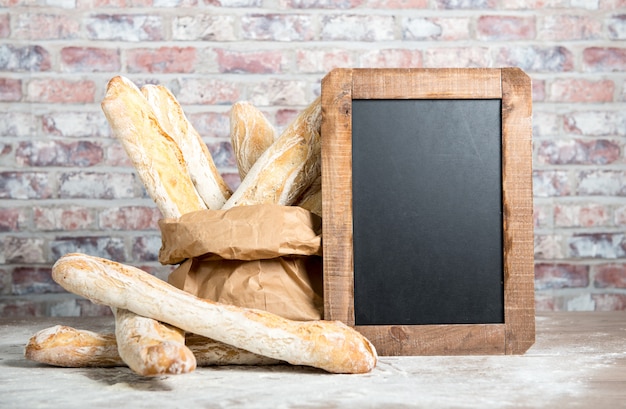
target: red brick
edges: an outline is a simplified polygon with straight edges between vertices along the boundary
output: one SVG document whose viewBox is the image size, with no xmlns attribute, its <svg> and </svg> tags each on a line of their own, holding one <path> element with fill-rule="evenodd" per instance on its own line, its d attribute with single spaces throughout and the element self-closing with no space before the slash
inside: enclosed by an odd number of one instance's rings
<svg viewBox="0 0 626 409">
<path fill-rule="evenodd" d="M 500 41 L 513 40 L 527 40 L 534 39 L 535 35 L 535 17 L 529 17 L 503 16 L 490 15 L 480 17 L 477 22 L 477 37 L 481 40 L 496 40 Z"/>
<path fill-rule="evenodd" d="M 295 106 L 306 106 L 312 102 L 308 95 L 307 91 L 310 84 L 305 81 L 272 79 L 256 85 L 249 91 L 249 98 L 252 103 L 258 107 L 282 105 Z"/>
<path fill-rule="evenodd" d="M 3 244 L 4 244 L 4 259 L 6 264 L 24 264 L 33 263 L 37 264 L 46 262 L 44 246 L 46 242 L 42 239 L 25 237 L 12 237 L 5 237 Z"/>
<path fill-rule="evenodd" d="M 614 221 L 616 226 L 626 226 L 626 205 L 624 206 L 619 206 L 615 209 L 614 216 Z"/>
<path fill-rule="evenodd" d="M 533 79 L 532 82 L 532 101 L 535 102 L 540 102 L 545 101 L 546 89 L 546 81 L 544 80 Z"/>
<path fill-rule="evenodd" d="M 6 161 L 9 157 L 12 158 L 8 160 L 12 160 L 13 146 L 9 143 L 4 143 L 0 142 L 0 166 L 4 165 L 9 162 Z"/>
<path fill-rule="evenodd" d="M 313 17 L 309 15 L 281 14 L 252 14 L 241 17 L 242 38 L 249 40 L 293 41 L 308 41 L 313 40 L 316 34 L 313 22 Z"/>
<path fill-rule="evenodd" d="M 538 312 L 555 311 L 559 311 L 558 305 L 557 301 L 554 296 L 540 293 L 536 293 L 534 298 L 535 310 Z"/>
<path fill-rule="evenodd" d="M 72 205 L 60 207 L 50 207 L 38 206 L 33 208 L 33 224 L 35 229 L 41 231 L 72 231 L 93 229 L 95 227 L 94 216 L 94 209 Z"/>
<path fill-rule="evenodd" d="M 331 15 L 322 17 L 322 27 L 320 35 L 322 40 L 331 41 L 387 41 L 394 40 L 395 19 L 391 16 L 371 15 L 343 15 Z"/>
<path fill-rule="evenodd" d="M 132 251 L 132 256 L 134 261 L 144 262 L 157 261 L 159 250 L 161 246 L 161 235 L 144 235 L 133 238 Z"/>
<path fill-rule="evenodd" d="M 542 141 L 537 150 L 537 157 L 538 163 L 561 165 L 566 164 L 578 164 L 601 165 L 610 164 L 619 161 L 621 156 L 621 151 L 619 143 L 604 139 L 591 140 L 569 139 L 567 140 L 550 140 Z"/>
<path fill-rule="evenodd" d="M 572 190 L 567 171 L 555 170 L 535 170 L 533 173 L 533 191 L 535 197 L 553 197 L 566 196 L 570 195 Z"/>
<path fill-rule="evenodd" d="M 96 165 L 101 163 L 103 159 L 103 150 L 101 146 L 95 143 L 87 141 L 72 142 L 68 143 L 57 141 L 33 141 L 29 142 L 23 142 L 19 144 L 15 154 L 17 164 L 22 165 L 39 167 L 52 166 L 75 167 L 87 167 Z"/>
<path fill-rule="evenodd" d="M 237 40 L 235 29 L 236 22 L 234 16 L 226 15 L 199 14 L 192 16 L 183 16 L 175 18 L 172 28 L 172 36 L 173 40 L 182 41 L 232 41 Z"/>
<path fill-rule="evenodd" d="M 0 232 L 16 232 L 20 230 L 23 226 L 27 217 L 24 208 L 0 208 Z"/>
<path fill-rule="evenodd" d="M 614 170 L 588 170 L 579 172 L 577 176 L 578 185 L 577 195 L 603 196 L 626 196 L 626 171 Z"/>
<path fill-rule="evenodd" d="M 127 70 L 132 73 L 193 73 L 196 62 L 196 48 L 192 47 L 161 47 L 156 49 L 135 49 L 126 51 L 127 59 Z"/>
<path fill-rule="evenodd" d="M 105 116 L 100 112 L 64 111 L 62 112 L 48 111 L 41 118 L 43 134 L 48 135 L 75 138 L 110 137 L 110 128 Z"/>
<path fill-rule="evenodd" d="M 180 90 L 177 94 L 178 101 L 182 104 L 219 105 L 231 105 L 241 99 L 241 93 L 238 83 L 224 80 L 187 77 L 180 80 Z"/>
<path fill-rule="evenodd" d="M 118 167 L 133 168 L 133 166 L 128 155 L 121 144 L 122 143 L 116 143 L 106 148 L 106 151 L 104 164 L 109 166 Z"/>
<path fill-rule="evenodd" d="M 553 226 L 552 219 L 553 221 L 552 212 L 552 206 L 544 205 L 540 205 L 535 203 L 533 211 L 533 221 L 535 229 L 548 228 L 552 228 Z"/>
<path fill-rule="evenodd" d="M 0 78 L 0 102 L 17 102 L 21 100 L 22 96 L 22 91 L 21 89 L 22 85 L 22 81 L 20 79 Z"/>
<path fill-rule="evenodd" d="M 162 218 L 160 211 L 154 207 L 128 206 L 126 207 L 121 207 L 107 208 L 100 213 L 98 226 L 102 229 L 107 230 L 127 230 L 131 231 L 150 230 L 158 230 L 158 220 Z"/>
<path fill-rule="evenodd" d="M 614 15 L 607 19 L 607 27 L 609 34 L 609 38 L 613 40 L 626 40 L 626 14 L 621 14 L 619 15 Z"/>
<path fill-rule="evenodd" d="M 362 6 L 366 3 L 366 5 L 371 7 L 371 1 L 367 2 L 366 0 L 283 0 L 282 5 L 289 8 L 310 9 L 349 9 Z"/>
<path fill-rule="evenodd" d="M 207 145 L 210 151 L 216 166 L 218 169 L 232 168 L 236 168 L 236 160 L 233 152 L 231 143 L 227 141 L 220 141 L 222 142 L 211 143 Z"/>
<path fill-rule="evenodd" d="M 557 135 L 560 131 L 560 125 L 564 120 L 557 114 L 553 112 L 546 112 L 540 111 L 536 109 L 533 113 L 533 137 L 544 137 Z"/>
<path fill-rule="evenodd" d="M 581 79 L 561 79 L 552 82 L 550 88 L 549 101 L 562 102 L 609 102 L 613 101 L 613 96 L 615 88 L 614 82 L 610 80 L 605 80 L 593 81 Z"/>
<path fill-rule="evenodd" d="M 222 73 L 237 73 L 260 74 L 281 74 L 288 65 L 287 52 L 276 50 L 248 51 L 238 51 L 223 49 L 217 49 L 216 51 L 219 70 Z"/>
<path fill-rule="evenodd" d="M 436 8 L 451 9 L 487 9 L 496 8 L 498 4 L 497 0 L 436 0 L 435 4 Z"/>
<path fill-rule="evenodd" d="M 111 40 L 135 42 L 138 41 L 159 41 L 164 40 L 162 17 L 156 15 L 104 14 L 100 14 L 87 18 L 84 23 L 90 40 Z"/>
<path fill-rule="evenodd" d="M 58 194 L 60 198 L 80 198 L 103 199 L 114 199 L 135 198 L 135 174 L 131 173 L 91 172 L 68 172 L 60 175 Z"/>
<path fill-rule="evenodd" d="M 395 49 L 379 49 L 375 50 L 364 51 L 358 56 L 359 67 L 366 68 L 418 68 L 422 67 L 422 54 L 421 50 Z"/>
<path fill-rule="evenodd" d="M 11 275 L 8 271 L 4 269 L 0 269 L 0 295 L 8 295 L 11 293 L 11 289 L 12 281 Z"/>
<path fill-rule="evenodd" d="M 199 112 L 195 113 L 190 113 L 188 116 L 189 120 L 200 135 L 205 138 L 228 139 L 230 138 L 230 125 L 229 112 Z"/>
<path fill-rule="evenodd" d="M 585 49 L 582 56 L 583 60 L 583 70 L 590 72 L 621 72 L 626 71 L 626 48 L 591 47 Z"/>
<path fill-rule="evenodd" d="M 527 72 L 566 72 L 574 70 L 574 54 L 567 48 L 560 46 L 549 47 L 533 46 L 508 46 L 500 49 L 496 56 L 496 65 L 501 66 L 515 66 L 520 68 Z"/>
<path fill-rule="evenodd" d="M 415 17 L 402 20 L 402 38 L 409 41 L 416 40 L 442 40 L 446 41 L 465 40 L 470 38 L 470 18 L 462 18 L 448 17 L 444 18 L 436 17 Z"/>
<path fill-rule="evenodd" d="M 538 39 L 552 41 L 585 40 L 592 40 L 601 38 L 603 29 L 602 22 L 592 15 L 585 16 L 557 15 L 543 17 L 543 25 L 539 28 Z"/>
<path fill-rule="evenodd" d="M 44 103 L 91 103 L 95 102 L 96 86 L 92 80 L 82 80 L 48 79 L 34 79 L 29 81 L 27 88 L 27 98 L 29 102 Z"/>
<path fill-rule="evenodd" d="M 43 304 L 35 302 L 31 300 L 18 300 L 13 299 L 9 300 L 4 300 L 0 301 L 0 316 L 8 318 L 37 317 L 45 316 L 45 310 Z"/>
<path fill-rule="evenodd" d="M 599 227 L 609 225 L 610 221 L 610 211 L 607 206 L 600 204 L 588 203 L 586 204 L 557 204 L 554 208 L 554 222 L 556 227 Z"/>
<path fill-rule="evenodd" d="M 0 198 L 5 199 L 46 199 L 51 198 L 53 194 L 53 190 L 49 183 L 49 175 L 45 172 L 27 172 L 5 171 L 0 173 Z"/>
<path fill-rule="evenodd" d="M 428 7 L 428 0 L 364 0 L 364 6 L 370 8 L 397 9 L 424 9 Z"/>
<path fill-rule="evenodd" d="M 622 136 L 626 136 L 626 113 L 621 111 L 596 111 L 591 110 L 585 111 L 572 112 L 565 114 L 563 118 L 565 131 L 570 133 L 588 136 L 610 136 L 615 135 Z"/>
<path fill-rule="evenodd" d="M 460 68 L 483 68 L 489 66 L 490 62 L 489 51 L 487 48 L 477 47 L 457 47 L 449 48 L 430 48 L 425 51 L 423 65 L 427 68 L 439 68 L 443 67 Z"/>
<path fill-rule="evenodd" d="M 592 297 L 596 305 L 595 311 L 621 311 L 626 310 L 626 294 L 592 294 Z"/>
<path fill-rule="evenodd" d="M 582 233 L 572 235 L 568 241 L 569 252 L 568 258 L 588 258 L 609 259 L 622 258 L 626 257 L 626 241 L 624 233 Z"/>
<path fill-rule="evenodd" d="M 15 28 L 13 34 L 14 38 L 25 40 L 64 40 L 77 39 L 81 32 L 81 20 L 70 14 L 53 14 L 31 13 L 25 13 L 23 14 L 16 14 Z"/>
<path fill-rule="evenodd" d="M 535 260 L 548 260 L 563 259 L 564 255 L 563 246 L 564 240 L 563 236 L 556 234 L 547 235 L 541 234 L 535 234 L 534 253 Z"/>
<path fill-rule="evenodd" d="M 12 293 L 15 295 L 39 294 L 50 293 L 61 293 L 66 291 L 52 279 L 51 272 L 51 268 L 36 267 L 32 267 L 17 267 L 13 269 L 12 278 L 13 285 L 12 288 Z"/>
<path fill-rule="evenodd" d="M 9 37 L 11 33 L 10 26 L 10 15 L 7 13 L 3 13 L 1 14 L 0 15 L 0 38 L 7 38 Z"/>
<path fill-rule="evenodd" d="M 66 72 L 112 72 L 119 71 L 121 67 L 119 51 L 115 49 L 107 49 L 91 47 L 65 47 L 60 51 L 61 63 L 61 71 Z"/>
<path fill-rule="evenodd" d="M 537 264 L 535 267 L 535 288 L 538 290 L 554 289 L 571 288 L 586 288 L 589 284 L 589 266 L 582 265 L 560 264 Z"/>
<path fill-rule="evenodd" d="M 333 49 L 299 49 L 296 53 L 296 61 L 297 71 L 301 73 L 313 73 L 324 74 L 335 68 L 347 68 L 355 66 L 354 58 L 352 53 L 344 49 Z M 382 50 L 378 52 L 383 53 Z"/>
<path fill-rule="evenodd" d="M 110 307 L 106 305 L 100 304 L 96 304 L 88 300 L 84 299 L 76 299 L 75 302 L 80 311 L 79 315 L 82 317 L 90 317 L 113 316 L 112 311 Z"/>
<path fill-rule="evenodd" d="M 18 47 L 11 44 L 0 47 L 0 71 L 23 72 L 44 72 L 51 70 L 51 62 L 50 53 L 44 48 L 37 45 L 33 45 Z"/>
<path fill-rule="evenodd" d="M 153 0 L 76 0 L 77 8 L 82 9 L 112 8 L 122 8 L 145 7 L 149 7 L 153 6 Z"/>
<path fill-rule="evenodd" d="M 594 267 L 595 272 L 594 279 L 594 286 L 597 288 L 626 288 L 626 264 L 606 264 Z"/>
<path fill-rule="evenodd" d="M 122 262 L 126 262 L 125 248 L 124 239 L 119 237 L 95 237 L 82 236 L 78 237 L 58 237 L 50 242 L 50 253 L 51 261 L 55 261 L 65 254 L 77 252 L 87 254 L 98 257 L 106 258 L 113 261 Z"/>
</svg>

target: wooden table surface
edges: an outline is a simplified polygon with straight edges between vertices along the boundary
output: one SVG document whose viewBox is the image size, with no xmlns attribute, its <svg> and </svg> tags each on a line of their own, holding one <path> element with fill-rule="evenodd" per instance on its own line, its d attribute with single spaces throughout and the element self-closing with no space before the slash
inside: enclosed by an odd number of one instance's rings
<svg viewBox="0 0 626 409">
<path fill-rule="evenodd" d="M 538 315 L 536 319 L 537 341 L 524 356 L 479 356 L 381 357 L 377 366 L 372 372 L 362 375 L 335 375 L 311 368 L 285 366 L 199 368 L 191 374 L 153 378 L 143 378 L 135 375 L 126 368 L 55 368 L 28 361 L 23 357 L 23 349 L 29 337 L 40 329 L 59 324 L 100 331 L 112 329 L 112 318 L 52 318 L 23 320 L 0 318 L 0 408 L 207 408 L 553 408 L 626 408 L 626 312 L 605 313 L 555 313 Z"/>
</svg>

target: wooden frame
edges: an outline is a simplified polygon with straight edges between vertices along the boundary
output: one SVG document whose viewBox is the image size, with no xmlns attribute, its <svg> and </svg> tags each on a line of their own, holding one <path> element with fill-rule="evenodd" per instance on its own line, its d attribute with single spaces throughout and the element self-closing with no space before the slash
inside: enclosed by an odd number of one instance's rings
<svg viewBox="0 0 626 409">
<path fill-rule="evenodd" d="M 380 355 L 453 355 L 476 354 L 523 354 L 535 341 L 532 193 L 532 106 L 530 78 L 517 68 L 497 69 L 335 69 L 322 80 L 322 156 L 324 276 L 325 319 L 342 321 L 355 328 L 371 340 Z M 352 121 L 351 112 L 353 99 L 502 99 L 502 171 L 504 286 L 504 324 L 393 325 L 355 326 L 354 311 L 354 286 L 352 224 Z"/>
</svg>

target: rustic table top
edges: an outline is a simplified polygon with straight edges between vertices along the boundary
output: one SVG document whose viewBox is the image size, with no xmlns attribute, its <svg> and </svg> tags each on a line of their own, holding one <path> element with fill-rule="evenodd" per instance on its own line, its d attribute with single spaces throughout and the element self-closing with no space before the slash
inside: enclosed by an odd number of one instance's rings
<svg viewBox="0 0 626 409">
<path fill-rule="evenodd" d="M 206 367 L 186 375 L 143 378 L 134 374 L 127 368 L 56 368 L 29 361 L 23 357 L 23 349 L 29 337 L 39 330 L 58 324 L 99 331 L 112 331 L 112 318 L 90 318 L 0 319 L 0 408 L 182 408 L 398 408 L 548 408 L 577 407 L 609 408 L 626 407 L 626 312 L 605 313 L 555 313 L 538 315 L 536 319 L 536 342 L 525 355 L 517 356 L 475 356 L 381 357 L 377 366 L 372 372 L 362 375 L 334 375 L 312 368 L 282 365 L 262 367 Z"/>
</svg>

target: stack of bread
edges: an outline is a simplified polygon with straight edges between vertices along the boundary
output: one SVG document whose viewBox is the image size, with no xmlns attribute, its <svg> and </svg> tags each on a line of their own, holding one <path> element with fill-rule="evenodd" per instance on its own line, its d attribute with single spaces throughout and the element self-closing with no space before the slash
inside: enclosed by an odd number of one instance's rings
<svg viewBox="0 0 626 409">
<path fill-rule="evenodd" d="M 145 376 L 187 373 L 199 366 L 237 364 L 254 365 L 284 363 L 317 367 L 333 373 L 361 373 L 370 371 L 377 363 L 376 351 L 368 340 L 350 327 L 336 321 L 295 321 L 264 310 L 230 305 L 195 296 L 134 267 L 89 255 L 73 253 L 61 257 L 52 268 L 53 278 L 67 290 L 96 302 L 110 306 L 115 316 L 115 334 L 102 334 L 61 326 L 44 329 L 30 339 L 25 352 L 27 358 L 52 365 L 69 367 L 126 365 L 138 374 Z M 235 103 L 231 111 L 231 140 L 242 182 L 233 193 L 221 177 L 204 142 L 184 114 L 175 97 L 164 86 L 146 85 L 140 89 L 125 77 L 117 76 L 109 82 L 102 108 L 116 138 L 121 141 L 148 193 L 166 219 L 176 219 L 193 212 L 267 204 L 300 207 L 321 217 L 320 148 L 321 106 L 319 98 L 298 115 L 279 136 L 260 111 L 247 102 Z"/>
</svg>

